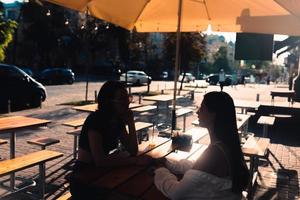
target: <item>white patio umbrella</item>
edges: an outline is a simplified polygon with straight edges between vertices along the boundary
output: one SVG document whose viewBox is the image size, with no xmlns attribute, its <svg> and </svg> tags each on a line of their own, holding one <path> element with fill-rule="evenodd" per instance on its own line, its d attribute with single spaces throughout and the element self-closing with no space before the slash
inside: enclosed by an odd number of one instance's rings
<svg viewBox="0 0 300 200">
<path fill-rule="evenodd" d="M 174 87 L 174 95 L 172 113 L 172 130 L 175 130 L 175 111 L 177 83 L 177 78 L 179 66 L 180 32 L 195 32 L 206 30 L 210 24 L 212 31 L 233 32 L 245 32 L 275 34 L 300 35 L 300 19 L 281 6 L 273 0 L 49 0 L 47 1 L 83 12 L 88 11 L 91 15 L 130 30 L 135 29 L 139 32 L 177 32 L 176 60 L 175 64 Z"/>
</svg>

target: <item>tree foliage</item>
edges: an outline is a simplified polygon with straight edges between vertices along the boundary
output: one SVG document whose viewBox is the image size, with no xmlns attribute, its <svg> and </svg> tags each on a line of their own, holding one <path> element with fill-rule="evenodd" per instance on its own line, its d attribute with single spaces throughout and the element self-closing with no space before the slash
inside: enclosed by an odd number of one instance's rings
<svg viewBox="0 0 300 200">
<path fill-rule="evenodd" d="M 206 55 L 207 55 L 205 46 L 206 44 L 205 37 L 203 34 L 199 33 L 181 33 L 181 42 L 180 49 L 181 47 L 180 58 L 180 64 L 181 68 L 180 71 L 194 71 L 196 66 L 192 64 L 194 63 L 198 63 L 202 60 L 205 59 Z M 164 44 L 165 46 L 164 52 L 166 64 L 171 69 L 173 69 L 175 65 L 176 43 L 176 33 L 167 33 L 166 35 Z"/>
<path fill-rule="evenodd" d="M 219 71 L 220 69 L 224 69 L 225 72 L 230 72 L 231 70 L 228 63 L 227 54 L 227 47 L 225 46 L 221 46 L 217 52 L 213 55 L 214 61 L 215 59 L 213 66 L 216 71 Z"/>
<path fill-rule="evenodd" d="M 3 62 L 5 59 L 5 51 L 11 42 L 13 41 L 15 29 L 17 28 L 17 24 L 15 21 L 11 20 L 4 20 L 3 15 L 3 7 L 1 2 L 0 9 L 0 47 L 0 62 Z"/>
</svg>

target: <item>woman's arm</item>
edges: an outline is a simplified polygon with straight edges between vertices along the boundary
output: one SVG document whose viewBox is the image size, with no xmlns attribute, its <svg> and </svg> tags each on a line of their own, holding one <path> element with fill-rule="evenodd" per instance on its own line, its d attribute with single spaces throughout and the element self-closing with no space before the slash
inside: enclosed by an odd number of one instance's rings
<svg viewBox="0 0 300 200">
<path fill-rule="evenodd" d="M 101 134 L 98 132 L 94 130 L 89 130 L 88 133 L 89 142 L 91 151 L 91 155 L 94 162 L 96 166 L 101 167 L 114 167 L 127 165 L 136 164 L 136 158 L 134 157 L 122 157 L 112 154 L 114 155 L 105 155 L 103 149 L 103 140 Z"/>
<path fill-rule="evenodd" d="M 125 128 L 122 132 L 121 138 L 121 142 L 124 146 L 127 151 L 133 156 L 137 155 L 138 151 L 138 144 L 137 139 L 135 126 L 133 114 L 132 110 L 129 109 L 127 114 L 124 115 L 124 119 L 123 119 L 126 125 L 128 125 L 128 133 Z"/>
</svg>

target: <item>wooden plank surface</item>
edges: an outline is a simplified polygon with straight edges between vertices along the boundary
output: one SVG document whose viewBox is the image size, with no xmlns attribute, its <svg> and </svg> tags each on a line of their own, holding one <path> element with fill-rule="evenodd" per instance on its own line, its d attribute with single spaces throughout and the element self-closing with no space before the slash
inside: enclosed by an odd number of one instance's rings
<svg viewBox="0 0 300 200">
<path fill-rule="evenodd" d="M 147 96 L 142 99 L 144 100 L 153 101 L 157 101 L 164 102 L 173 100 L 173 95 L 156 95 L 154 96 Z M 176 99 L 180 98 L 184 98 L 181 96 L 176 96 Z"/>
<path fill-rule="evenodd" d="M 27 168 L 38 164 L 44 162 L 52 160 L 63 156 L 63 154 L 59 152 L 52 151 L 46 150 L 43 150 L 32 153 L 30 153 L 26 155 L 12 159 L 8 160 L 1 161 L 0 164 L 0 174 L 1 176 Z"/>
<path fill-rule="evenodd" d="M 82 126 L 83 126 L 84 122 L 86 119 L 87 118 L 82 118 L 78 119 L 69 121 L 63 123 L 62 125 L 68 126 L 76 129 Z"/>
<path fill-rule="evenodd" d="M 263 157 L 266 153 L 268 146 L 270 143 L 270 139 L 268 138 L 253 137 L 249 137 L 245 143 L 242 147 L 242 150 L 245 155 L 254 156 L 256 156 Z"/>
<path fill-rule="evenodd" d="M 248 121 L 251 116 L 246 114 L 236 114 L 237 126 L 238 130 L 244 126 L 242 125 L 245 125 Z M 193 122 L 192 120 L 192 125 L 197 126 L 199 126 L 199 122 L 198 120 L 194 120 Z"/>
<path fill-rule="evenodd" d="M 157 106 L 151 105 L 145 105 L 147 106 L 143 106 L 135 108 L 132 109 L 133 112 L 139 112 L 137 113 L 144 112 L 154 110 L 158 109 L 157 108 Z"/>
<path fill-rule="evenodd" d="M 234 100 L 234 104 L 236 108 L 244 108 L 248 109 L 246 108 L 253 109 L 258 109 L 258 108 L 260 105 L 260 103 L 255 101 L 239 100 Z"/>
<path fill-rule="evenodd" d="M 192 112 L 194 111 L 188 108 L 182 108 L 177 110 L 176 111 L 176 117 L 179 117 L 190 113 L 194 113 Z"/>
<path fill-rule="evenodd" d="M 246 114 L 236 114 L 237 125 L 237 129 L 240 130 L 248 121 L 251 116 Z"/>
<path fill-rule="evenodd" d="M 269 116 L 260 116 L 260 117 L 257 122 L 259 124 L 269 125 L 273 125 L 275 120 L 275 117 Z"/>
<path fill-rule="evenodd" d="M 34 118 L 30 117 L 20 116 L 9 116 L 11 117 L 6 117 L 0 118 L 0 133 L 6 133 L 12 131 L 13 131 L 24 128 L 31 128 L 40 126 L 44 126 L 51 122 L 52 121 L 47 120 Z"/>
<path fill-rule="evenodd" d="M 72 107 L 72 109 L 80 111 L 89 112 L 94 112 L 98 109 L 98 105 L 96 102 L 95 104 L 91 104 L 82 106 L 76 106 Z M 129 105 L 129 109 L 130 107 L 131 109 L 143 106 L 142 104 L 132 103 L 130 103 Z"/>
</svg>

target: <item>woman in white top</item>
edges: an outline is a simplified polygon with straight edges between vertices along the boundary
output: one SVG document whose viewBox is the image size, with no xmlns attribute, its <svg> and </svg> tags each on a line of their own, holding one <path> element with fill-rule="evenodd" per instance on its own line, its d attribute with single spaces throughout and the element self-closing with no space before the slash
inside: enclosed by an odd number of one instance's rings
<svg viewBox="0 0 300 200">
<path fill-rule="evenodd" d="M 205 95 L 200 108 L 197 112 L 200 125 L 208 129 L 211 143 L 201 156 L 194 162 L 183 160 L 176 162 L 166 161 L 166 168 L 162 167 L 155 170 L 155 185 L 164 195 L 172 199 L 223 199 L 241 199 L 243 190 L 247 187 L 249 176 L 249 172 L 245 163 L 241 148 L 237 130 L 235 110 L 234 104 L 232 99 L 226 92 L 210 92 Z M 183 177 L 180 181 L 175 174 L 183 174 Z"/>
</svg>

